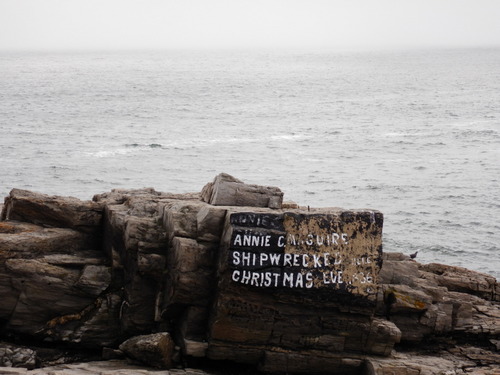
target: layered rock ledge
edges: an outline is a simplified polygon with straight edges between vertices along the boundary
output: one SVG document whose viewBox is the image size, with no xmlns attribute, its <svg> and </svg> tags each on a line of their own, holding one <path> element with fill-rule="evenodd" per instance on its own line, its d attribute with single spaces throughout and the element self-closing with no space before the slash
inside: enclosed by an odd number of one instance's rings
<svg viewBox="0 0 500 375">
<path fill-rule="evenodd" d="M 303 207 L 283 201 L 283 194 L 279 188 L 246 184 L 222 173 L 200 193 L 176 194 L 158 192 L 153 189 L 117 190 L 93 196 L 92 202 L 13 189 L 3 205 L 0 223 L 0 362 L 0 374 L 87 374 L 150 373 L 160 374 L 201 373 L 378 374 L 500 374 L 500 286 L 494 277 L 458 267 L 439 264 L 422 264 L 401 253 L 384 253 L 382 246 L 383 214 L 377 211 Z"/>
</svg>

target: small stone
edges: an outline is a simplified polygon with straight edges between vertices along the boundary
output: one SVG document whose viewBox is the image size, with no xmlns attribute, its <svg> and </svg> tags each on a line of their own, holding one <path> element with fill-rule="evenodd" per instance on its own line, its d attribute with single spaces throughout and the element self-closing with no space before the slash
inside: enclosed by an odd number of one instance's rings
<svg viewBox="0 0 500 375">
<path fill-rule="evenodd" d="M 122 343 L 119 347 L 120 350 L 133 359 L 155 368 L 167 369 L 172 367 L 172 360 L 174 349 L 174 343 L 169 333 L 165 332 L 155 334 L 136 336 L 131 338 Z"/>
<path fill-rule="evenodd" d="M 222 173 L 215 177 L 213 182 L 206 185 L 202 191 L 202 200 L 216 206 L 240 206 L 277 208 L 281 208 L 283 197 L 283 193 L 279 188 L 275 187 L 246 184 L 230 175 Z"/>
</svg>

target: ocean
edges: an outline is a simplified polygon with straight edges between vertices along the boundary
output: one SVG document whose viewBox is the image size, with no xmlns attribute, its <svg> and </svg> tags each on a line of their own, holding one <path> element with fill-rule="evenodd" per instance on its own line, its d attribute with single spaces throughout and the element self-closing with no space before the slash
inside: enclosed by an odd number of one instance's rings
<svg viewBox="0 0 500 375">
<path fill-rule="evenodd" d="M 500 277 L 500 49 L 454 49 L 387 52 L 211 51 L 59 52 L 0 52 L 0 195 L 7 196 L 12 187 L 91 200 L 93 195 L 116 188 L 153 187 L 160 192 L 197 192 L 220 172 L 228 173 L 248 183 L 277 186 L 284 191 L 286 200 L 313 207 L 371 208 L 384 213 L 384 251 L 396 251 L 408 254 L 419 250 L 417 260 L 462 266 Z"/>
</svg>

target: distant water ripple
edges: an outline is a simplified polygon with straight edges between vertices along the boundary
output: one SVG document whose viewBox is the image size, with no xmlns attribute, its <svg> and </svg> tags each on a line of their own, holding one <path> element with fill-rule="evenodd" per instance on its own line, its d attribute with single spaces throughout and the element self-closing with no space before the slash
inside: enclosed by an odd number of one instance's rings
<svg viewBox="0 0 500 375">
<path fill-rule="evenodd" d="M 500 277 L 500 49 L 443 50 L 390 53 L 152 52 L 120 53 L 5 53 L 0 55 L 0 145 L 2 152 L 0 167 L 0 193 L 6 196 L 12 187 L 89 199 L 94 194 L 116 188 L 153 187 L 161 191 L 181 192 L 198 191 L 218 173 L 225 171 L 247 182 L 280 186 L 288 199 L 304 205 L 378 209 L 384 213 L 384 250 L 410 253 L 419 250 L 419 260 L 465 266 Z"/>
</svg>

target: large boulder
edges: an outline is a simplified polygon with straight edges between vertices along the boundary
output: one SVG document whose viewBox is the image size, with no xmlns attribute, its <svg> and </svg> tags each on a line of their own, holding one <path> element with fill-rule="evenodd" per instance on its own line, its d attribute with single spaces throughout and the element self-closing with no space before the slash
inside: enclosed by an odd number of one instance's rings
<svg viewBox="0 0 500 375">
<path fill-rule="evenodd" d="M 263 371 L 287 371 L 291 373 L 316 373 L 328 368 L 333 372 L 345 373 L 358 371 L 362 363 L 361 352 L 388 356 L 402 335 L 393 322 L 373 317 L 376 308 L 378 276 L 381 264 L 381 252 L 382 214 L 376 211 L 359 211 L 335 209 L 291 210 L 263 210 L 231 207 L 228 211 L 218 255 L 217 274 L 217 291 L 211 313 L 207 357 L 216 360 L 229 360 L 260 365 Z"/>
</svg>

